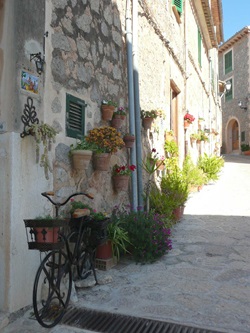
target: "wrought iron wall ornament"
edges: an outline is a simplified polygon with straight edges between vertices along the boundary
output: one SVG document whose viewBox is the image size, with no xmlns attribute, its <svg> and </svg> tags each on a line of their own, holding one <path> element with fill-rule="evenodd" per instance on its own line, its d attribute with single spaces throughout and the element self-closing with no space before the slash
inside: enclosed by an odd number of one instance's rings
<svg viewBox="0 0 250 333">
<path fill-rule="evenodd" d="M 23 115 L 21 116 L 21 120 L 24 125 L 24 127 L 23 132 L 19 135 L 23 138 L 28 135 L 30 135 L 29 129 L 32 124 L 39 124 L 39 120 L 37 117 L 37 112 L 35 111 L 35 107 L 33 104 L 33 100 L 31 97 L 27 97 L 27 104 L 25 104 L 25 107 L 23 111 Z"/>
</svg>

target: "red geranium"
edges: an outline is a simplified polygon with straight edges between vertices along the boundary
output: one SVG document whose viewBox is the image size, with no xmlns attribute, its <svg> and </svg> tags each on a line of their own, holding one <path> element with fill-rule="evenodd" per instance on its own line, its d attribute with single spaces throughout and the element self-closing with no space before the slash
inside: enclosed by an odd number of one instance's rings
<svg viewBox="0 0 250 333">
<path fill-rule="evenodd" d="M 113 175 L 131 175 L 132 172 L 135 171 L 136 167 L 135 165 L 131 165 L 127 166 L 123 165 L 119 165 L 115 164 L 113 168 Z"/>
<path fill-rule="evenodd" d="M 190 123 L 191 123 L 195 120 L 194 116 L 188 113 L 186 113 L 184 117 L 184 120 Z"/>
</svg>

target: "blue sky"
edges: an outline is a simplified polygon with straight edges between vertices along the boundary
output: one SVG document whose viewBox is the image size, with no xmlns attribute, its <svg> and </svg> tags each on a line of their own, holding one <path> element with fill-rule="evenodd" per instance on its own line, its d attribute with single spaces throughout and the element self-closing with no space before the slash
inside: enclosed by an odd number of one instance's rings
<svg viewBox="0 0 250 333">
<path fill-rule="evenodd" d="M 244 27 L 249 25 L 250 27 L 250 0 L 240 0 L 236 1 L 230 0 L 222 0 L 223 16 L 224 41 L 228 40 L 231 37 L 237 32 L 241 30 Z"/>
</svg>

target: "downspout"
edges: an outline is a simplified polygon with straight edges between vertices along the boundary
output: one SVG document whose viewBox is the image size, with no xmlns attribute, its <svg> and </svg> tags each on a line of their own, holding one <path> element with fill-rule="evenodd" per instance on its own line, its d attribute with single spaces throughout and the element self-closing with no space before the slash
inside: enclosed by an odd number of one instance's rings
<svg viewBox="0 0 250 333">
<path fill-rule="evenodd" d="M 132 0 L 133 6 L 133 10 L 132 14 L 133 20 L 133 69 L 134 91 L 135 118 L 136 143 L 137 168 L 137 174 L 138 196 L 138 207 L 143 208 L 144 204 L 143 199 L 143 192 L 142 169 L 142 151 L 141 144 L 142 146 L 141 139 L 141 120 L 139 88 L 139 82 L 138 59 L 138 0 Z"/>
<path fill-rule="evenodd" d="M 212 152 L 212 137 L 211 133 L 212 121 L 211 102 L 211 93 L 212 73 L 212 64 L 211 55 L 211 51 L 209 51 L 209 153 L 211 156 Z"/>
<path fill-rule="evenodd" d="M 131 0 L 127 0 L 126 5 L 126 27 L 125 25 L 126 30 L 125 34 L 126 34 L 127 59 L 127 64 L 128 86 L 128 93 L 129 105 L 128 103 L 129 111 L 129 132 L 135 135 L 137 143 L 137 137 L 135 129 L 135 118 L 134 95 L 133 71 L 132 39 L 131 8 L 130 4 Z M 131 210 L 136 210 L 138 206 L 138 200 L 137 177 L 137 173 L 132 171 L 132 178 L 131 176 L 132 184 L 132 191 L 131 206 Z M 138 170 L 138 164 L 136 160 L 136 144 L 130 149 L 131 153 L 130 158 L 132 164 L 136 165 Z"/>
</svg>

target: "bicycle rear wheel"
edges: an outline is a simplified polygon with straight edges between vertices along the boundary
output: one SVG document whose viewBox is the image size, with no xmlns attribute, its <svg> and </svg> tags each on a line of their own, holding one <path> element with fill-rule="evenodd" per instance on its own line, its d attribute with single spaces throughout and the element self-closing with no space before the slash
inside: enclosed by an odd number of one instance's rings
<svg viewBox="0 0 250 333">
<path fill-rule="evenodd" d="M 47 328 L 55 326 L 62 318 L 68 305 L 70 298 L 72 286 L 72 276 L 71 267 L 65 253 L 61 251 L 51 251 L 44 259 L 41 263 L 35 278 L 33 290 L 33 305 L 35 316 L 40 325 Z"/>
</svg>

